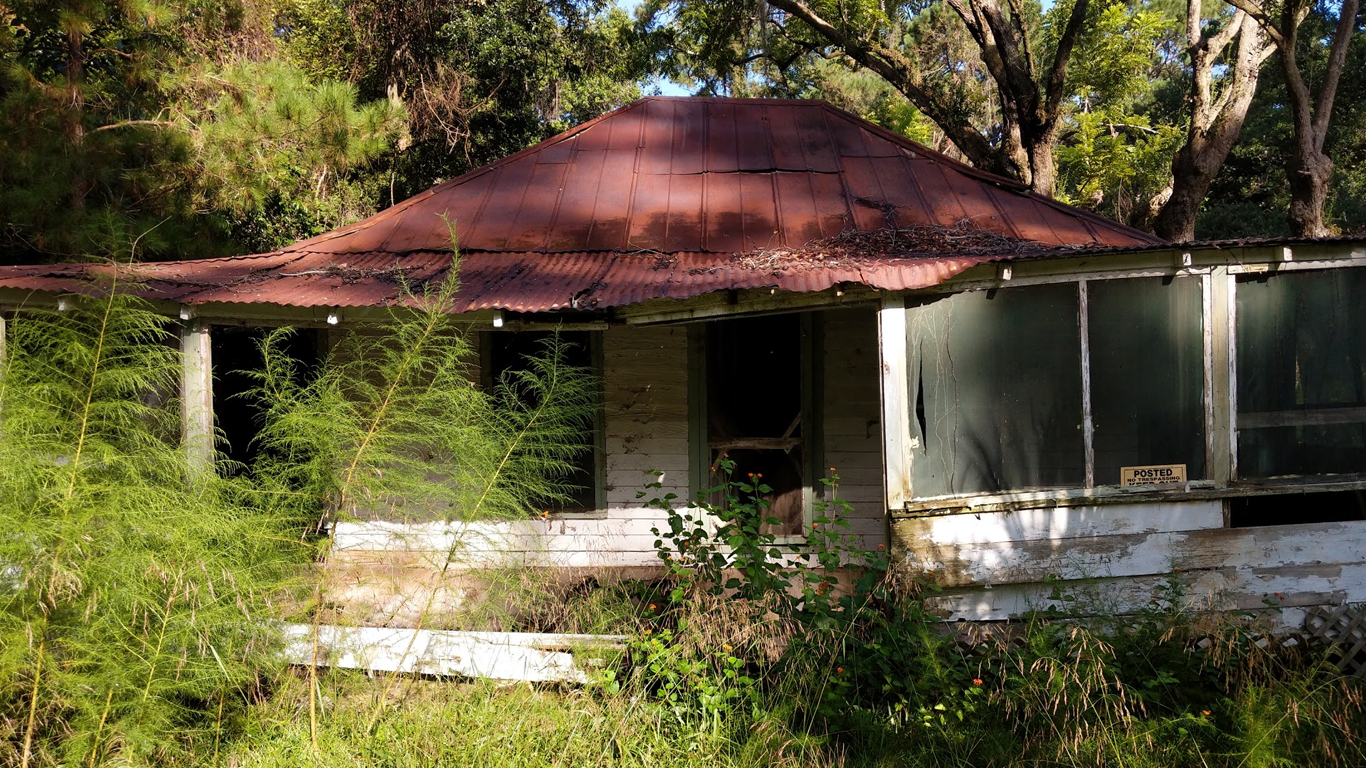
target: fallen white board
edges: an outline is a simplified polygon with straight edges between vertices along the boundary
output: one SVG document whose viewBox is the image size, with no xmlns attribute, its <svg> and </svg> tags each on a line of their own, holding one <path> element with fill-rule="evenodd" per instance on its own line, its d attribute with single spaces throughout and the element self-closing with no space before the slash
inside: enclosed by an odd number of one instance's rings
<svg viewBox="0 0 1366 768">
<path fill-rule="evenodd" d="M 519 681 L 584 683 L 588 681 L 587 673 L 575 664 L 573 653 L 564 649 L 578 647 L 614 647 L 626 639 L 620 636 L 452 631 L 323 625 L 317 628 L 317 665 L 380 672 L 395 672 Z M 313 626 L 290 623 L 284 627 L 288 661 L 306 666 L 314 663 Z"/>
</svg>

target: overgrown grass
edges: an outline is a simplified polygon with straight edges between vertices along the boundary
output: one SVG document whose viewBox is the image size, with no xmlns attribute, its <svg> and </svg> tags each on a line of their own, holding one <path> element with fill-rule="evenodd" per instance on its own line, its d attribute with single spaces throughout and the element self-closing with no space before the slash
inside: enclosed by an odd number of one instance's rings
<svg viewBox="0 0 1366 768">
<path fill-rule="evenodd" d="M 1081 622 L 1045 614 L 1009 627 L 951 635 L 927 608 L 933 584 L 904 574 L 887 574 L 885 556 L 857 550 L 842 532 L 840 503 L 824 506 L 802 552 L 784 554 L 765 533 L 762 477 L 713 488 L 727 503 L 674 510 L 672 498 L 655 501 L 669 520 L 658 545 L 671 577 L 656 584 L 614 587 L 584 594 L 567 613 L 583 618 L 599 610 L 605 627 L 631 631 L 627 655 L 584 688 L 419 681 L 396 686 L 357 674 L 327 674 L 327 715 L 316 758 L 329 763 L 386 766 L 430 765 L 887 766 L 962 768 L 973 766 L 1131 766 L 1139 768 L 1366 765 L 1366 749 L 1356 736 L 1366 727 L 1361 682 L 1343 678 L 1310 649 L 1269 642 L 1256 617 L 1187 614 L 1179 581 L 1139 614 Z M 289 675 L 271 697 L 253 709 L 230 753 L 235 765 L 284 766 L 310 757 L 299 678 Z M 836 579 L 833 566 L 853 566 L 856 578 Z M 386 713 L 372 729 L 364 713 L 382 709 Z"/>
<path fill-rule="evenodd" d="M 811 720 L 803 701 L 775 694 L 742 711 L 725 713 L 719 731 L 696 721 L 680 721 L 670 704 L 635 687 L 592 686 L 587 688 L 425 681 L 391 688 L 392 699 L 380 724 L 367 734 L 368 717 L 387 686 L 358 673 L 327 673 L 323 685 L 326 713 L 316 756 L 309 743 L 305 679 L 299 674 L 285 675 L 270 697 L 250 709 L 221 758 L 225 765 L 270 767 L 306 764 L 373 766 L 715 766 L 904 766 L 908 768 L 964 768 L 980 766 L 1118 766 L 1145 768 L 1362 765 L 1362 748 L 1354 740 L 1363 724 L 1359 688 L 1355 683 L 1303 671 L 1245 686 L 1235 693 L 1209 689 L 1210 714 L 1169 712 L 1140 717 L 1125 725 L 1085 718 L 1074 724 L 1085 732 L 1079 741 L 1045 730 L 1035 733 L 1024 728 L 991 693 L 964 719 L 933 725 L 896 723 L 879 713 L 852 708 L 839 718 Z"/>
</svg>

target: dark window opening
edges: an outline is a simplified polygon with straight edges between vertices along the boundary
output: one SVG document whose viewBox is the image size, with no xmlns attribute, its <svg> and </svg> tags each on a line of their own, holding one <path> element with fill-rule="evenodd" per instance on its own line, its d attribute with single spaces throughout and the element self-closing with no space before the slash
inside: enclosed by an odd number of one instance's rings
<svg viewBox="0 0 1366 768">
<path fill-rule="evenodd" d="M 908 387 L 917 412 L 912 422 L 914 459 L 911 465 L 916 497 L 1082 486 L 1085 479 L 1078 286 L 1073 283 L 955 294 L 931 300 L 908 311 Z"/>
<path fill-rule="evenodd" d="M 1366 269 L 1335 269 L 1238 280 L 1236 297 L 1238 474 L 1241 478 L 1266 478 L 1290 475 L 1366 473 Z"/>
<path fill-rule="evenodd" d="M 1119 485 L 1122 466 L 1185 464 L 1188 480 L 1203 479 L 1205 470 L 1204 359 L 1201 280 L 1193 277 L 1103 280 L 1087 282 L 1088 316 L 1095 484 Z"/>
<path fill-rule="evenodd" d="M 1283 494 L 1234 498 L 1229 500 L 1229 525 L 1233 528 L 1276 525 L 1321 523 L 1366 520 L 1366 491 L 1354 490 L 1348 491 Z"/>
<path fill-rule="evenodd" d="M 723 455 L 735 462 L 733 478 L 748 479 L 749 474 L 762 475 L 762 482 L 773 490 L 763 497 L 769 506 L 765 516 L 779 520 L 777 525 L 764 524 L 760 530 L 777 535 L 801 535 L 805 529 L 807 432 L 804 428 L 803 326 L 800 315 L 791 314 L 720 321 L 709 324 L 706 344 L 707 398 L 707 439 L 712 467 Z"/>
<path fill-rule="evenodd" d="M 600 480 L 601 445 L 599 439 L 602 428 L 602 417 L 600 413 L 582 441 L 583 450 L 576 452 L 573 458 L 574 466 L 568 475 L 560 480 L 570 487 L 568 500 L 544 501 L 536 505 L 556 513 L 590 513 L 605 507 Z M 509 372 L 527 369 L 531 360 L 546 354 L 548 342 L 557 334 L 553 331 L 498 331 L 483 334 L 481 342 L 484 385 L 488 391 Z M 598 372 L 595 362 L 595 334 L 587 331 L 558 331 L 566 365 Z"/>
<path fill-rule="evenodd" d="M 257 438 L 263 426 L 263 416 L 259 403 L 245 394 L 260 385 L 249 373 L 262 371 L 264 363 L 259 344 L 271 329 L 234 326 L 214 326 L 210 332 L 211 355 L 214 377 L 212 399 L 216 428 L 219 433 L 218 452 L 229 461 L 229 472 L 238 472 L 250 467 L 259 455 L 260 449 Z M 283 350 L 297 363 L 299 373 L 307 377 L 316 373 L 326 347 L 326 331 L 317 329 L 299 329 L 289 335 Z"/>
</svg>

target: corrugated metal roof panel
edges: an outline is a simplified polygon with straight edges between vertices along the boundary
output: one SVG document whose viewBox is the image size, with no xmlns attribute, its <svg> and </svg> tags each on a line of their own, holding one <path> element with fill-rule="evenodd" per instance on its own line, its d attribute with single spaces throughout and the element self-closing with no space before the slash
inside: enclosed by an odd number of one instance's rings
<svg viewBox="0 0 1366 768">
<path fill-rule="evenodd" d="M 368 219 L 262 256 L 135 266 L 120 271 L 141 277 L 147 294 L 184 302 L 247 302 L 299 306 L 377 306 L 402 300 L 402 282 L 428 280 L 445 269 L 450 241 L 448 222 L 455 227 L 463 257 L 461 299 L 470 308 L 499 307 L 524 311 L 624 304 L 664 297 L 681 298 L 721 289 L 768 286 L 797 291 L 821 290 L 839 282 L 857 282 L 881 288 L 923 288 L 984 260 L 981 250 L 955 253 L 954 239 L 940 238 L 938 251 L 922 255 L 843 249 L 839 265 L 797 260 L 774 272 L 744 260 L 775 249 L 811 253 L 848 236 L 908 227 L 973 228 L 1027 243 L 1032 254 L 1053 247 L 1134 248 L 1161 242 L 1149 235 L 1028 192 L 1019 184 L 959 163 L 819 101 L 653 97 L 640 101 L 404 201 Z M 0 286 L 65 291 L 100 273 L 100 267 L 72 266 L 0 270 Z"/>
</svg>

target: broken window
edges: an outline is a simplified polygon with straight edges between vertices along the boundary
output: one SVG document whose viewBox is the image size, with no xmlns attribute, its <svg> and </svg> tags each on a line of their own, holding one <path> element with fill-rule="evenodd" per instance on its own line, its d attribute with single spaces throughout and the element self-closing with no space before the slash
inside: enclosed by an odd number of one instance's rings
<svg viewBox="0 0 1366 768">
<path fill-rule="evenodd" d="M 546 354 L 549 342 L 557 334 L 564 353 L 564 362 L 569 366 L 588 369 L 600 374 L 600 333 L 586 331 L 525 331 L 500 331 L 484 333 L 480 341 L 481 363 L 485 387 L 488 391 L 508 372 L 527 369 L 531 360 Z M 584 437 L 585 450 L 574 453 L 572 471 L 562 480 L 571 487 L 569 500 L 540 502 L 537 506 L 559 514 L 583 514 L 605 510 L 605 489 L 602 477 L 603 417 L 600 408 L 593 423 L 593 434 Z"/>
<path fill-rule="evenodd" d="M 1241 278 L 1237 282 L 1236 312 L 1237 418 L 1237 474 L 1243 478 L 1266 478 L 1288 475 L 1366 473 L 1366 269 L 1336 269 Z"/>
<path fill-rule="evenodd" d="M 1082 418 L 1082 389 L 1078 285 L 1070 283 L 938 296 L 908 311 L 908 370 L 913 459 L 912 480 L 916 496 L 925 497 L 1022 489 L 1082 486 L 1085 476 Z"/>
<path fill-rule="evenodd" d="M 1095 485 L 1119 485 L 1122 466 L 1185 464 L 1187 479 L 1194 480 L 1205 476 L 1204 360 L 1201 278 L 1179 277 L 1166 280 L 1159 278 L 1101 280 L 1085 282 L 1088 301 L 1087 317 L 1089 348 Z"/>
<path fill-rule="evenodd" d="M 735 462 L 734 476 L 745 480 L 752 472 L 773 490 L 763 498 L 768 504 L 767 516 L 779 520 L 778 525 L 763 525 L 763 532 L 783 536 L 803 535 L 809 498 L 808 438 L 809 392 L 804 358 L 810 351 L 801 315 L 788 314 L 712 322 L 706 330 L 707 442 L 712 467 L 723 455 Z"/>
<path fill-rule="evenodd" d="M 264 424 L 259 403 L 245 394 L 260 385 L 251 373 L 262 371 L 264 363 L 259 344 L 272 329 L 236 326 L 214 326 L 210 332 L 211 362 L 213 370 L 212 405 L 219 438 L 217 445 L 218 451 L 229 460 L 228 471 L 237 471 L 252 464 L 257 457 L 260 447 L 256 439 Z M 306 378 L 314 375 L 328 346 L 326 330 L 302 328 L 289 333 L 282 350 L 296 363 L 298 372 Z"/>
</svg>

